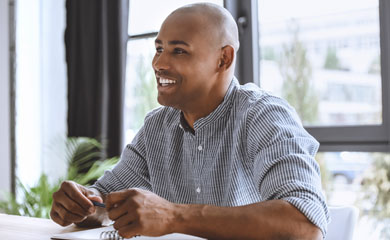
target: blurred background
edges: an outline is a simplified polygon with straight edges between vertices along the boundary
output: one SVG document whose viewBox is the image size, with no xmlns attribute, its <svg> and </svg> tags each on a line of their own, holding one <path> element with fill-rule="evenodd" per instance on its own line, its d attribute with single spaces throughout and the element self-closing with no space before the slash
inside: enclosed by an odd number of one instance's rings
<svg viewBox="0 0 390 240">
<path fill-rule="evenodd" d="M 1 156 L 0 185 L 3 200 L 10 197 L 7 193 L 17 193 L 13 207 L 3 203 L 3 213 L 23 202 L 31 188 L 39 186 L 38 192 L 46 188 L 42 184 L 42 176 L 46 176 L 45 184 L 55 189 L 59 181 L 71 176 L 87 184 L 91 182 L 108 167 L 112 167 L 124 146 L 131 141 L 141 126 L 147 112 L 158 106 L 156 83 L 151 63 L 154 52 L 154 39 L 162 22 L 171 11 L 186 4 L 199 1 L 179 0 L 144 0 L 100 1 L 0 0 L 0 148 Z M 361 210 L 355 239 L 390 239 L 390 194 L 389 113 L 390 5 L 388 0 L 323 0 L 319 1 L 301 0 L 290 1 L 286 0 L 217 0 L 209 1 L 226 7 L 239 22 L 241 48 L 239 53 L 236 75 L 242 83 L 251 82 L 288 100 L 295 108 L 307 130 L 321 142 L 321 148 L 316 158 L 320 165 L 324 190 L 329 206 L 354 205 Z M 15 214 L 34 215 L 33 202 L 30 209 L 19 210 L 13 209 Z M 101 165 L 95 165 L 94 172 L 89 170 L 96 159 Z M 47 217 L 45 212 L 35 216 Z M 106 159 L 114 161 L 104 165 Z"/>
</svg>

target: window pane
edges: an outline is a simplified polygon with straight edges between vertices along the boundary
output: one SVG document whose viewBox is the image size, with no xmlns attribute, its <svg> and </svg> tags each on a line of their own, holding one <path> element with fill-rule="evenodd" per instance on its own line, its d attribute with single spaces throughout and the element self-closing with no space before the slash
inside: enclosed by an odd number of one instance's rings
<svg viewBox="0 0 390 240">
<path fill-rule="evenodd" d="M 138 1 L 130 1 L 129 8 L 129 25 L 128 31 L 129 35 L 140 34 L 150 32 L 157 32 L 165 18 L 174 10 L 179 7 L 185 5 L 198 2 L 210 2 L 223 6 L 223 0 L 210 0 L 206 1 L 194 0 L 168 0 L 164 1 L 158 0 L 140 0 Z"/>
<path fill-rule="evenodd" d="M 382 124 L 379 23 L 379 13 L 378 0 L 349 0 L 339 1 L 334 0 L 322 1 L 300 0 L 293 1 L 285 0 L 260 0 L 259 5 L 260 45 L 261 51 L 260 74 L 260 80 L 262 87 L 286 99 L 295 107 L 303 122 L 307 126 L 320 126 L 371 125 Z"/>
<path fill-rule="evenodd" d="M 147 112 L 160 105 L 157 103 L 157 87 L 154 72 L 152 68 L 152 59 L 155 51 L 154 42 L 154 38 L 148 38 L 146 39 L 129 41 L 127 48 L 127 68 L 125 88 L 125 108 L 124 110 L 125 144 L 130 142 L 143 123 L 144 118 Z"/>
<path fill-rule="evenodd" d="M 317 154 L 316 160 L 320 163 L 323 187 L 329 206 L 352 205 L 356 206 L 359 210 L 359 218 L 355 232 L 355 240 L 378 239 L 390 239 L 390 210 L 390 154 L 378 153 L 340 152 L 322 152 Z"/>
<path fill-rule="evenodd" d="M 19 181 L 26 185 L 31 185 L 36 183 L 43 172 L 53 181 L 64 176 L 66 172 L 67 164 L 64 157 L 65 153 L 65 140 L 67 133 L 67 81 L 65 57 L 65 45 L 63 39 L 63 33 L 66 27 L 66 11 L 63 1 L 37 1 L 24 0 L 15 2 L 16 41 L 15 46 L 16 55 L 15 62 L 15 126 L 16 174 Z"/>
</svg>

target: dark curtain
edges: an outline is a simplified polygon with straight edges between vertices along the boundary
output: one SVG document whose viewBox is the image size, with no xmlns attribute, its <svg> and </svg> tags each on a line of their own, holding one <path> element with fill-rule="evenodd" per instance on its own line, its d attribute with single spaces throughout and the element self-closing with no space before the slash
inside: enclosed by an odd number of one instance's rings
<svg viewBox="0 0 390 240">
<path fill-rule="evenodd" d="M 128 17 L 128 0 L 66 0 L 67 24 L 65 33 L 66 55 L 68 78 L 68 136 L 83 136 L 96 138 L 104 143 L 104 157 L 120 156 L 121 149 L 124 89 L 126 56 Z"/>
</svg>

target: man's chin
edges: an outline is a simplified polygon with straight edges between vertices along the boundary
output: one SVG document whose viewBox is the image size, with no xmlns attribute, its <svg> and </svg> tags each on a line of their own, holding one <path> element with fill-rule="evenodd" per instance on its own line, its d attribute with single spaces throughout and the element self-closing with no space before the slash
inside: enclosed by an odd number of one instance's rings
<svg viewBox="0 0 390 240">
<path fill-rule="evenodd" d="M 177 107 L 177 103 L 171 99 L 170 100 L 168 96 L 161 96 L 159 93 L 157 99 L 157 100 L 159 104 L 163 106 L 176 108 Z"/>
</svg>

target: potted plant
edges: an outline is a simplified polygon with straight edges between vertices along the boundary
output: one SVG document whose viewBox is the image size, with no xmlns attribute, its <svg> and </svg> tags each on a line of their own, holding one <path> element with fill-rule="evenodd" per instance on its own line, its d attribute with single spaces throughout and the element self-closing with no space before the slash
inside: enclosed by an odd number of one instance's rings
<svg viewBox="0 0 390 240">
<path fill-rule="evenodd" d="M 27 186 L 23 184 L 17 179 L 17 196 L 9 193 L 5 194 L 5 200 L 0 201 L 0 211 L 9 214 L 26 216 L 44 218 L 50 218 L 50 213 L 52 202 L 52 195 L 59 187 L 62 181 L 66 179 L 74 181 L 82 185 L 90 185 L 99 178 L 103 174 L 105 170 L 112 168 L 118 161 L 118 157 L 107 159 L 103 159 L 102 154 L 102 144 L 95 139 L 83 137 L 72 137 L 67 139 L 66 144 L 66 158 L 68 163 L 68 167 L 66 176 L 54 183 L 49 182 L 47 175 L 43 174 L 42 173 L 37 183 L 33 186 Z"/>
</svg>

